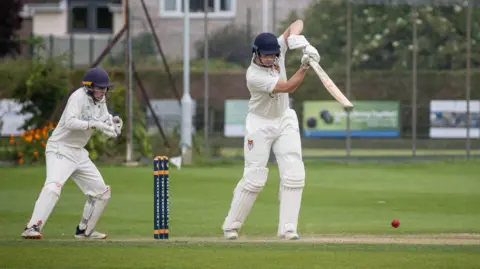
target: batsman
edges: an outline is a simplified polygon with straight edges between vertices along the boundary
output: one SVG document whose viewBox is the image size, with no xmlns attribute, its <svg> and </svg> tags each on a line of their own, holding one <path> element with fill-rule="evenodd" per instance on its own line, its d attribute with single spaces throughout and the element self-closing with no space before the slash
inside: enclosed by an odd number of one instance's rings
<svg viewBox="0 0 480 269">
<path fill-rule="evenodd" d="M 36 201 L 32 215 L 22 234 L 23 239 L 38 239 L 42 238 L 41 232 L 60 197 L 64 185 L 70 177 L 87 197 L 86 202 L 81 220 L 75 231 L 74 237 L 78 239 L 105 239 L 108 235 L 95 231 L 95 227 L 111 196 L 110 187 L 106 185 L 102 176 L 97 168 L 90 158 L 88 151 L 84 148 L 95 130 L 109 137 L 114 138 L 120 135 L 123 122 L 118 116 L 113 117 L 108 111 L 106 104 L 107 93 L 114 85 L 110 83 L 108 73 L 101 68 L 94 68 L 87 71 L 83 78 L 83 86 L 72 93 L 63 112 L 58 125 L 53 131 L 46 144 L 46 180 Z"/>
<path fill-rule="evenodd" d="M 305 170 L 302 156 L 301 141 L 298 118 L 295 111 L 289 107 L 289 93 L 295 92 L 303 80 L 309 66 L 309 60 L 320 62 L 320 56 L 318 52 L 301 33 L 303 29 L 303 20 L 297 20 L 288 27 L 279 38 L 270 33 L 261 33 L 254 40 L 252 61 L 246 73 L 246 83 L 251 96 L 246 119 L 246 134 L 244 138 L 244 149 L 245 165 L 242 179 L 238 183 L 235 189 L 228 214 L 224 221 L 222 228 L 227 239 L 238 239 L 238 233 L 252 208 L 258 195 L 262 190 L 267 181 L 269 171 L 267 167 L 270 152 L 272 149 L 279 166 L 280 176 L 280 183 L 279 196 L 280 204 L 278 230 L 278 237 L 290 240 L 298 240 L 297 226 L 305 180 Z M 298 49 L 303 52 L 300 67 L 291 78 L 287 79 L 285 67 L 285 56 L 288 49 L 293 50 Z"/>
</svg>

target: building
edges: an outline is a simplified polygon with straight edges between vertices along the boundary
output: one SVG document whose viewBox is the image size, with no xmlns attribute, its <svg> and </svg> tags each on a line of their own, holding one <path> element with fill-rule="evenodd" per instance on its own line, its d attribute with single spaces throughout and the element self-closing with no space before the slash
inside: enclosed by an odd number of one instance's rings
<svg viewBox="0 0 480 269">
<path fill-rule="evenodd" d="M 47 51 L 55 55 L 59 55 L 73 50 L 75 65 L 82 65 L 90 63 L 100 54 L 114 34 L 121 30 L 125 21 L 125 15 L 122 4 L 123 0 L 26 0 L 23 14 L 24 18 L 30 18 L 32 31 L 34 35 L 46 37 L 45 44 Z M 264 2 L 257 0 L 208 0 L 209 33 L 213 32 L 227 25 L 231 24 L 240 26 L 250 24 L 253 34 L 260 32 L 264 26 L 264 19 L 268 15 L 266 22 L 269 31 L 273 31 L 286 16 L 292 11 L 302 11 L 312 0 L 263 0 Z M 153 22 L 154 28 L 160 39 L 163 50 L 170 60 L 180 60 L 183 55 L 183 0 L 144 0 Z M 204 34 L 204 0 L 189 0 L 191 15 L 190 28 L 191 56 L 196 57 L 193 45 L 197 40 L 203 40 Z M 132 11 L 132 36 L 151 31 L 140 1 L 141 0 L 130 0 Z M 114 48 L 115 53 L 122 53 L 123 47 L 121 43 Z M 268 13 L 263 9 L 264 3 L 268 3 Z"/>
<path fill-rule="evenodd" d="M 112 36 L 122 28 L 124 24 L 124 15 L 121 0 L 26 0 L 22 14 L 28 23 L 33 35 L 44 37 L 44 41 L 46 52 L 57 56 L 72 53 L 71 59 L 75 65 L 85 65 L 91 63 L 97 57 L 107 45 Z"/>
</svg>

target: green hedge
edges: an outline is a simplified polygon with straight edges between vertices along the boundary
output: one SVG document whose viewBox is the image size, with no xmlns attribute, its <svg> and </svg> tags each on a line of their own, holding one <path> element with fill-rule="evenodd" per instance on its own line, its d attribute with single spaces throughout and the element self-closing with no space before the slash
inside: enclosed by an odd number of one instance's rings
<svg viewBox="0 0 480 269">
<path fill-rule="evenodd" d="M 351 72 L 351 86 L 352 100 L 397 100 L 401 102 L 401 123 L 403 136 L 409 136 L 411 129 L 412 77 L 412 72 L 373 71 Z M 417 123 L 418 137 L 428 137 L 429 119 L 429 105 L 431 99 L 466 99 L 466 71 L 441 72 L 420 70 L 417 74 Z M 214 70 L 209 73 L 210 80 L 211 96 L 215 99 L 210 102 L 219 113 L 217 122 L 223 121 L 223 102 L 225 98 L 221 98 L 214 92 L 221 93 L 225 96 L 241 96 L 248 99 L 248 92 L 245 87 L 245 73 L 239 70 L 218 72 Z M 151 98 L 176 98 L 165 71 L 160 69 L 142 69 L 138 71 L 141 78 L 148 91 Z M 304 82 L 297 92 L 292 95 L 295 101 L 295 107 L 301 119 L 302 116 L 302 100 L 333 100 L 312 70 L 307 75 Z M 204 74 L 202 69 L 192 69 L 190 74 L 192 97 L 200 102 L 203 98 L 203 80 Z M 480 84 L 480 70 L 471 70 L 471 99 L 480 99 L 480 91 L 475 87 Z M 332 79 L 343 92 L 346 88 L 346 77 L 345 72 L 331 72 L 327 71 Z M 177 91 L 182 95 L 182 89 L 183 71 L 177 69 L 172 71 L 176 84 Z M 125 69 L 109 69 L 111 75 L 118 81 L 124 81 Z M 76 70 L 72 77 L 73 81 L 79 81 L 85 70 Z M 287 74 L 293 74 L 296 70 L 289 70 Z M 198 106 L 200 115 L 202 107 Z M 224 85 L 226 80 L 229 85 Z"/>
<path fill-rule="evenodd" d="M 403 136 L 409 136 L 411 126 L 412 72 L 370 71 L 361 72 L 352 72 L 351 81 L 352 100 L 399 100 L 401 104 L 401 123 Z M 418 85 L 418 95 L 417 99 L 418 111 L 418 137 L 428 137 L 429 113 L 429 102 L 433 99 L 465 99 L 465 71 L 441 72 L 420 70 L 417 75 Z M 223 121 L 223 106 L 225 98 L 248 98 L 249 94 L 245 86 L 245 75 L 244 71 L 225 69 L 221 72 L 216 69 L 212 68 L 209 74 L 211 96 L 210 104 L 215 108 L 216 120 L 220 129 Z M 167 73 L 159 68 L 138 68 L 139 74 L 150 98 L 176 98 Z M 313 71 L 309 71 L 304 82 L 297 92 L 292 95 L 295 101 L 294 107 L 302 119 L 302 100 L 332 100 L 332 98 L 321 83 Z M 27 70 L 31 68 L 23 62 L 14 65 L 0 64 L 1 76 L 0 74 L 1 97 L 12 97 L 17 86 L 25 82 L 26 75 L 22 70 Z M 118 85 L 111 93 L 115 100 L 117 110 L 124 107 L 125 68 L 108 68 L 111 80 Z M 201 104 L 203 96 L 203 82 L 204 74 L 202 68 L 192 68 L 190 75 L 192 97 L 199 102 L 197 114 L 201 120 L 203 111 Z M 71 70 L 68 74 L 68 83 L 70 88 L 78 87 L 87 68 Z M 471 70 L 472 99 L 480 99 L 480 92 L 476 87 L 480 82 L 480 70 Z M 327 71 L 340 89 L 345 90 L 346 75 L 344 71 Z M 181 96 L 183 87 L 183 71 L 179 69 L 172 69 L 172 75 L 176 82 L 177 94 Z M 155 146 L 151 150 L 147 150 L 150 145 L 137 141 L 143 150 L 143 154 L 165 152 L 161 147 L 160 143 L 154 142 Z M 138 101 L 136 106 L 139 112 L 144 105 L 142 96 L 138 90 L 134 91 Z M 67 91 L 55 94 L 55 99 L 64 96 Z M 288 70 L 288 74 L 293 74 L 296 70 Z M 123 146 L 115 151 L 119 152 L 123 151 Z M 55 78 L 49 77 L 48 80 L 55 82 Z M 123 117 L 125 112 L 119 111 Z M 171 144 L 177 144 L 174 139 Z M 64 72 L 58 72 L 63 76 Z"/>
</svg>

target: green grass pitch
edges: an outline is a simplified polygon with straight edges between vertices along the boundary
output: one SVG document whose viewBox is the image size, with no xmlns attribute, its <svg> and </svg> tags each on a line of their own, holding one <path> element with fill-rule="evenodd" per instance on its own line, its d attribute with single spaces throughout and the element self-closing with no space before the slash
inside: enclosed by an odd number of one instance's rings
<svg viewBox="0 0 480 269">
<path fill-rule="evenodd" d="M 383 268 L 480 268 L 480 191 L 479 162 L 444 162 L 398 164 L 347 164 L 306 161 L 307 179 L 299 222 L 300 241 L 284 242 L 276 238 L 278 211 L 279 174 L 275 165 L 270 166 L 269 180 L 259 197 L 242 230 L 240 241 L 223 241 L 221 226 L 229 208 L 233 190 L 243 172 L 241 163 L 214 167 L 186 167 L 178 170 L 172 166 L 170 170 L 170 240 L 153 240 L 153 167 L 100 167 L 103 176 L 112 189 L 112 197 L 98 226 L 98 230 L 109 234 L 107 241 L 74 241 L 73 234 L 82 214 L 85 197 L 71 180 L 67 182 L 58 203 L 43 232 L 44 239 L 36 241 L 22 240 L 20 234 L 29 218 L 45 177 L 45 167 L 0 168 L 0 268 L 285 268 Z M 391 219 L 401 220 L 401 226 L 396 230 L 390 226 Z"/>
</svg>

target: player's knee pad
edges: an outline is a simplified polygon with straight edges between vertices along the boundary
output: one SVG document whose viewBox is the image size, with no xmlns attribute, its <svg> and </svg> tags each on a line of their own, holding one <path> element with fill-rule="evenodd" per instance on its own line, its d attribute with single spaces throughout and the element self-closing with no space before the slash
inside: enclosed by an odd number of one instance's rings
<svg viewBox="0 0 480 269">
<path fill-rule="evenodd" d="M 266 183 L 268 176 L 268 168 L 260 167 L 256 167 L 254 168 L 246 168 L 242 179 L 239 185 L 242 189 L 252 192 L 257 193 L 259 193 L 263 188 Z"/>
<path fill-rule="evenodd" d="M 44 190 L 48 191 L 58 196 L 60 196 L 62 188 L 62 185 L 58 183 L 52 182 L 53 183 L 48 183 L 44 185 Z"/>
<path fill-rule="evenodd" d="M 282 175 L 282 186 L 288 188 L 303 188 L 305 184 L 305 170 L 303 161 L 299 160 L 298 160 L 291 162 L 288 166 L 284 171 L 284 175 Z"/>
</svg>

